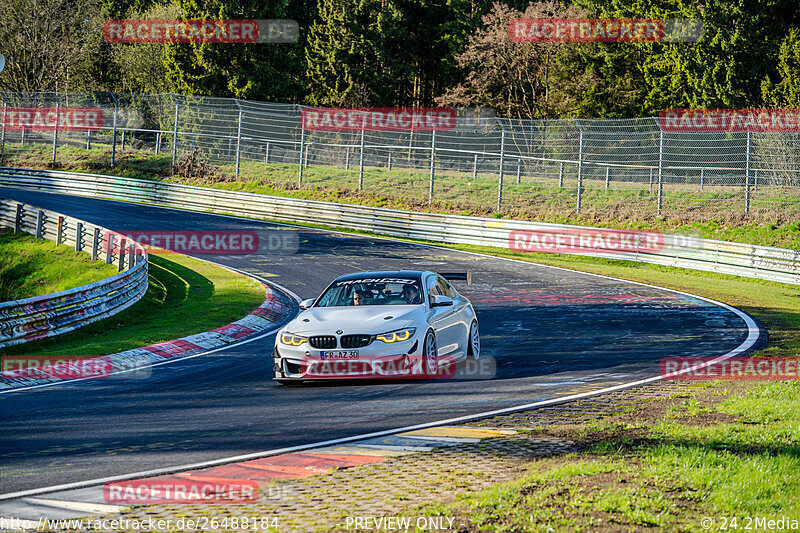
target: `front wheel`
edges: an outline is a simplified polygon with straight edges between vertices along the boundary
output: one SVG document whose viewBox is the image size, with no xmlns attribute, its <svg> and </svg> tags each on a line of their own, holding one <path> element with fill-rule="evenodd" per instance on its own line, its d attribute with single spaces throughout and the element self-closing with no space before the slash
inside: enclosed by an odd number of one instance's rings
<svg viewBox="0 0 800 533">
<path fill-rule="evenodd" d="M 435 376 L 438 371 L 438 353 L 435 335 L 433 330 L 429 330 L 426 335 L 423 345 L 422 360 L 422 370 L 426 376 Z"/>
<path fill-rule="evenodd" d="M 470 328 L 467 341 L 468 347 L 468 355 L 477 360 L 480 356 L 481 349 L 478 325 L 477 321 L 473 320 Z"/>
</svg>

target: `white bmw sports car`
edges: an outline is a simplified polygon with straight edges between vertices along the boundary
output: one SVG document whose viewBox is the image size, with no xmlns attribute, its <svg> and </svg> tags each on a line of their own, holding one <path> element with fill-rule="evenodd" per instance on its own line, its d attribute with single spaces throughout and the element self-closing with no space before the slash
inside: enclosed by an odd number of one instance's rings
<svg viewBox="0 0 800 533">
<path fill-rule="evenodd" d="M 408 271 L 404 270 L 356 273 L 342 276 L 333 281 L 318 298 L 301 301 L 299 315 L 278 332 L 273 353 L 275 379 L 281 382 L 316 379 L 403 378 L 441 377 L 460 360 L 480 357 L 480 340 L 476 314 L 469 300 L 458 293 L 448 281 L 457 279 L 468 280 L 468 273 L 440 274 L 428 271 Z"/>
</svg>

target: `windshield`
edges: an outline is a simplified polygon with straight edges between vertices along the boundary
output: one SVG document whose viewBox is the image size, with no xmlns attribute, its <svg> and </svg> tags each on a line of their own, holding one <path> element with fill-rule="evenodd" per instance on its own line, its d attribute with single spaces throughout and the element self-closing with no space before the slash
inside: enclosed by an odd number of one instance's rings
<svg viewBox="0 0 800 533">
<path fill-rule="evenodd" d="M 419 280 L 396 278 L 362 278 L 364 279 L 345 280 L 336 282 L 326 290 L 316 307 L 352 306 L 367 305 L 414 305 L 423 303 Z"/>
</svg>

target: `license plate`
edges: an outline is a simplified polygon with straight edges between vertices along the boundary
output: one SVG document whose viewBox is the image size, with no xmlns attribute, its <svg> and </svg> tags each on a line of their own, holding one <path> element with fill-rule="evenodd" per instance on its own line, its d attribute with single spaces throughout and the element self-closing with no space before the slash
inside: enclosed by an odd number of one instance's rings
<svg viewBox="0 0 800 533">
<path fill-rule="evenodd" d="M 359 359 L 359 354 L 357 350 L 344 351 L 338 350 L 336 351 L 320 351 L 320 359 L 324 360 L 343 359 Z"/>
</svg>

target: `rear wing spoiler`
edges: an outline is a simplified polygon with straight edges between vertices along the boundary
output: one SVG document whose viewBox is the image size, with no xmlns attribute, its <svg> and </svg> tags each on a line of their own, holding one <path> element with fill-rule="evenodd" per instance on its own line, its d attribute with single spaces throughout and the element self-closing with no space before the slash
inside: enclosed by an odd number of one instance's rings
<svg viewBox="0 0 800 533">
<path fill-rule="evenodd" d="M 466 281 L 468 286 L 472 284 L 472 274 L 471 270 L 466 272 L 443 272 L 439 273 L 442 277 L 449 281 Z"/>
</svg>

